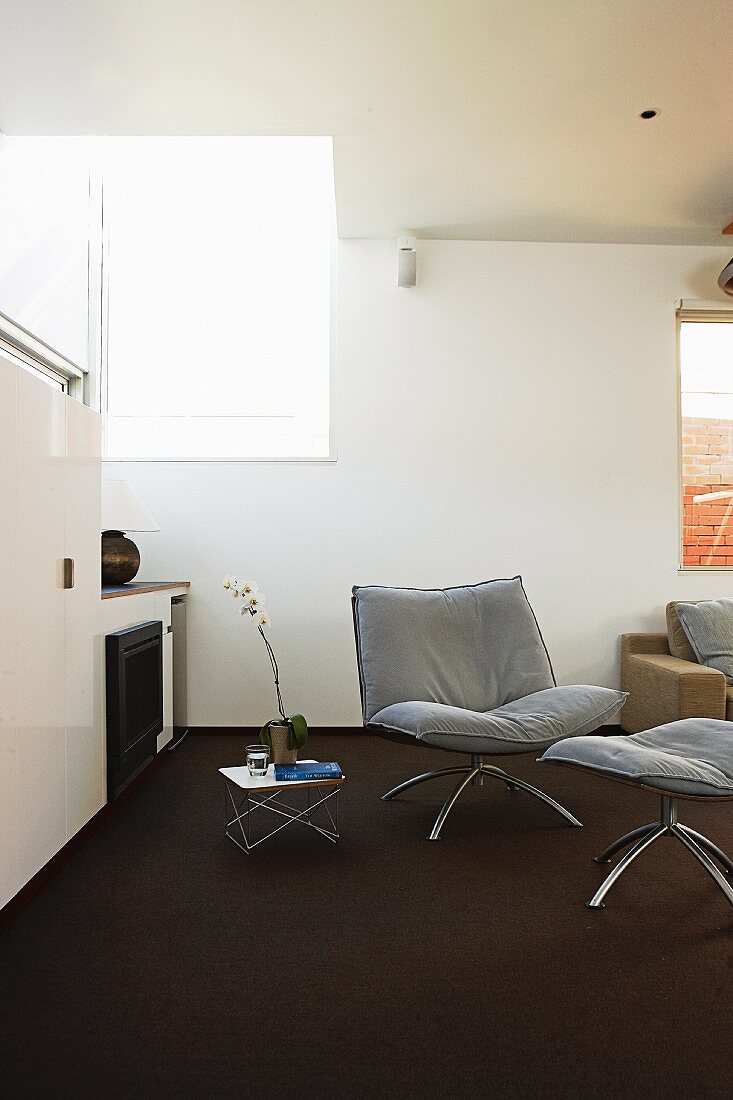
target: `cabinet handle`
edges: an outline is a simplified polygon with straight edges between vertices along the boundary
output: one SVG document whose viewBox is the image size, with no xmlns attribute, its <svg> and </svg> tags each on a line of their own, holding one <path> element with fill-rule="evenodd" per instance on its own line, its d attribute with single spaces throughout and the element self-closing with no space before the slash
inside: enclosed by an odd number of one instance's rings
<svg viewBox="0 0 733 1100">
<path fill-rule="evenodd" d="M 63 558 L 63 589 L 72 589 L 74 586 L 74 558 Z"/>
</svg>

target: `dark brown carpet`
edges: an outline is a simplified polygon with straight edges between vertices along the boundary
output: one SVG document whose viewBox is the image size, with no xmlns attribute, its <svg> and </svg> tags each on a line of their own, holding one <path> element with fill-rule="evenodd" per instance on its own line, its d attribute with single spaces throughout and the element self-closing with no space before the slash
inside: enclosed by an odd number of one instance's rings
<svg viewBox="0 0 733 1100">
<path fill-rule="evenodd" d="M 14 1097 L 504 1097 L 721 1097 L 730 1095 L 733 983 L 733 911 L 717 889 L 676 841 L 662 840 L 613 888 L 606 911 L 592 914 L 582 906 L 604 874 L 589 858 L 619 834 L 657 815 L 653 795 L 518 757 L 511 769 L 560 797 L 587 825 L 575 831 L 532 797 L 494 783 L 466 792 L 437 844 L 423 839 L 451 779 L 419 788 L 398 802 L 382 803 L 378 793 L 419 770 L 447 765 L 447 754 L 391 744 L 368 737 L 314 737 L 312 755 L 340 761 L 349 777 L 342 794 L 342 842 L 336 848 L 310 831 L 293 826 L 249 858 L 223 837 L 223 788 L 216 767 L 241 762 L 243 741 L 233 736 L 189 736 L 0 938 L 1 999 L 0 1064 L 4 1093 Z M 733 852 L 733 806 L 687 804 L 682 817 Z"/>
</svg>

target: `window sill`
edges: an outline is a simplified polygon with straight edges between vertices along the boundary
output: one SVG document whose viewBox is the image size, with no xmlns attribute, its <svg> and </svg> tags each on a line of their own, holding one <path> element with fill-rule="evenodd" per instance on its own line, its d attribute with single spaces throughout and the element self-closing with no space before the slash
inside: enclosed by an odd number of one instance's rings
<svg viewBox="0 0 733 1100">
<path fill-rule="evenodd" d="M 707 574 L 728 573 L 733 573 L 733 566 L 678 566 L 678 575 L 693 573 Z"/>
<path fill-rule="evenodd" d="M 239 465 L 243 464 L 270 465 L 294 464 L 301 465 L 332 465 L 338 463 L 338 457 L 334 455 L 329 457 L 270 457 L 224 458 L 195 458 L 173 457 L 103 457 L 103 463 L 175 463 L 221 465 Z"/>
</svg>

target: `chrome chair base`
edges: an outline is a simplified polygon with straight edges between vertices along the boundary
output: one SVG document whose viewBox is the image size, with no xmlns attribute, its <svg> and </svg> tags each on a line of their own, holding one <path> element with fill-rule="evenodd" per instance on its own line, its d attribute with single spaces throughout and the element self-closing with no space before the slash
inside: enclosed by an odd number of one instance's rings
<svg viewBox="0 0 733 1100">
<path fill-rule="evenodd" d="M 504 783 L 509 791 L 523 790 L 531 794 L 548 805 L 563 817 L 571 826 L 579 828 L 583 825 L 570 812 L 544 792 L 496 767 L 484 764 L 482 756 L 472 755 L 470 764 L 423 773 L 404 782 L 380 797 L 384 800 L 391 800 L 408 789 L 421 783 L 446 775 L 461 775 L 462 777 L 446 800 L 438 815 L 427 839 L 433 841 L 440 839 L 440 833 L 446 819 L 467 785 L 482 786 L 485 777 L 498 779 Z"/>
<path fill-rule="evenodd" d="M 662 795 L 661 800 L 661 820 L 635 829 L 620 838 L 612 844 L 600 855 L 594 858 L 595 862 L 603 864 L 610 863 L 612 857 L 624 848 L 633 845 L 604 881 L 591 900 L 585 903 L 588 909 L 605 909 L 603 899 L 613 885 L 635 859 L 661 836 L 670 836 L 680 840 L 687 849 L 699 862 L 720 888 L 728 900 L 733 906 L 733 861 L 709 839 L 678 821 L 676 802 L 672 796 Z M 711 856 L 717 860 L 720 867 L 713 862 Z"/>
</svg>

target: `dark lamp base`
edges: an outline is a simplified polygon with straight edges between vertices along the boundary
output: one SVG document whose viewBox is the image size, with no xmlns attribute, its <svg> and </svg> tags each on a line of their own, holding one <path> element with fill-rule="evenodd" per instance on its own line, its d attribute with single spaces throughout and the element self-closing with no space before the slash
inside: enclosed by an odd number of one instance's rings
<svg viewBox="0 0 733 1100">
<path fill-rule="evenodd" d="M 140 554 L 135 544 L 120 531 L 111 530 L 102 533 L 102 585 L 121 585 L 133 580 L 137 574 L 140 564 Z"/>
</svg>

